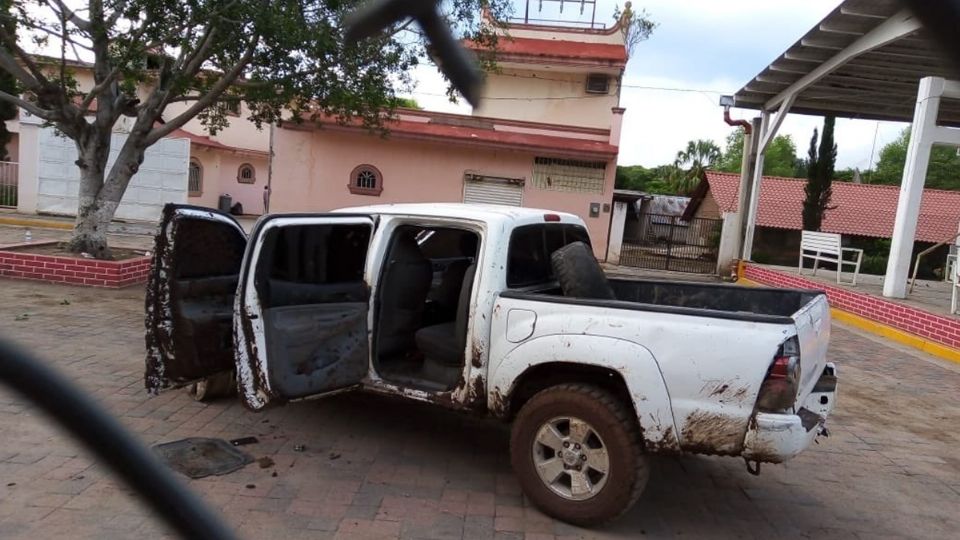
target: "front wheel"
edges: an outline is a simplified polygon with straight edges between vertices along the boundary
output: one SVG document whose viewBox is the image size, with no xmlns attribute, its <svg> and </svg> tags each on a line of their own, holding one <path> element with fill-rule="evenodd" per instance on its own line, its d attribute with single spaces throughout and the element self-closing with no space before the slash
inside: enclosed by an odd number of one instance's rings
<svg viewBox="0 0 960 540">
<path fill-rule="evenodd" d="M 618 517 L 632 506 L 643 491 L 649 476 L 648 458 L 642 453 L 639 429 L 632 410 L 610 393 L 595 386 L 580 384 L 565 384 L 548 388 L 533 396 L 522 408 L 513 425 L 511 440 L 511 461 L 522 488 L 533 503 L 548 515 L 573 524 L 585 526 L 596 525 Z"/>
</svg>

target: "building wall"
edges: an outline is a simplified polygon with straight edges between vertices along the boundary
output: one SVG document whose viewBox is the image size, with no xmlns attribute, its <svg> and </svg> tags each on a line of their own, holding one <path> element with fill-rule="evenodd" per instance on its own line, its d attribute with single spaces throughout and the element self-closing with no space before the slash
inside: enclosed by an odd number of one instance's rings
<svg viewBox="0 0 960 540">
<path fill-rule="evenodd" d="M 116 212 L 116 216 L 122 219 L 157 220 L 164 204 L 168 202 L 187 202 L 187 164 L 189 157 L 189 143 L 182 139 L 163 139 L 146 150 L 145 159 L 132 179 Z M 80 171 L 75 164 L 78 155 L 75 144 L 70 140 L 57 134 L 53 128 L 43 126 L 39 131 L 36 176 L 26 172 L 30 167 L 21 167 L 20 185 L 33 182 L 36 186 L 36 202 L 30 212 L 70 215 L 77 215 Z M 112 149 L 107 166 L 111 167 L 127 136 L 115 132 L 112 142 Z"/>
<path fill-rule="evenodd" d="M 267 124 L 262 129 L 258 129 L 253 122 L 248 121 L 249 109 L 243 103 L 240 116 L 228 116 L 229 126 L 214 135 L 209 134 L 198 118 L 192 119 L 183 126 L 184 130 L 194 134 L 208 136 L 212 139 L 226 145 L 250 150 L 267 151 L 269 147 L 269 128 Z M 173 103 L 168 106 L 164 115 L 165 119 L 172 119 L 193 103 Z"/>
<path fill-rule="evenodd" d="M 474 109 L 473 114 L 479 116 L 609 129 L 612 121 L 611 109 L 618 106 L 617 76 L 610 75 L 609 91 L 607 95 L 590 94 L 586 92 L 587 72 L 563 73 L 560 68 L 548 71 L 536 71 L 504 68 L 500 73 L 489 73 L 487 77 L 480 106 Z M 573 97 L 577 99 L 556 99 Z"/>
<path fill-rule="evenodd" d="M 533 153 L 464 147 L 433 142 L 385 139 L 378 136 L 330 130 L 306 131 L 278 128 L 275 133 L 275 154 L 270 212 L 323 211 L 344 207 L 375 204 L 426 202 L 461 202 L 463 198 L 463 178 L 466 171 L 485 175 L 525 179 L 523 205 L 573 213 L 582 216 L 588 227 L 597 257 L 605 257 L 610 217 L 609 211 L 595 218 L 589 218 L 589 203 L 611 203 L 615 171 L 614 161 L 607 165 L 604 193 L 573 193 L 536 189 L 532 183 Z M 346 189 L 354 167 L 367 163 L 377 168 L 383 175 L 383 192 L 378 196 L 354 195 Z"/>
<path fill-rule="evenodd" d="M 718 219 L 722 217 L 719 205 L 716 200 L 711 191 L 708 191 L 706 195 L 695 212 L 694 217 L 699 218 Z"/>
<path fill-rule="evenodd" d="M 11 133 L 11 140 L 7 143 L 6 148 L 9 162 L 19 162 L 19 133 Z"/>
<path fill-rule="evenodd" d="M 263 191 L 267 181 L 268 167 L 266 157 L 250 157 L 220 150 L 208 149 L 194 145 L 190 156 L 200 162 L 203 174 L 202 181 L 202 191 L 200 197 L 188 197 L 188 203 L 217 209 L 220 194 L 230 194 L 234 203 L 241 202 L 245 214 L 263 214 Z M 242 184 L 237 181 L 238 168 L 245 163 L 253 165 L 256 171 L 256 182 L 252 184 Z"/>
</svg>

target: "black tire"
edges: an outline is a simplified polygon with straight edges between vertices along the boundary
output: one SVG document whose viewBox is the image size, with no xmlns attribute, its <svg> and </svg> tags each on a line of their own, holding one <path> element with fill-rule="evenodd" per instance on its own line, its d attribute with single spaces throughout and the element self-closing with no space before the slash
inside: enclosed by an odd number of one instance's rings
<svg viewBox="0 0 960 540">
<path fill-rule="evenodd" d="M 546 389 L 536 394 L 524 405 L 513 424 L 511 439 L 511 462 L 525 495 L 543 512 L 555 518 L 578 526 L 594 526 L 616 518 L 631 508 L 642 493 L 649 479 L 649 462 L 642 450 L 640 432 L 632 409 L 610 393 L 598 387 L 582 384 L 563 384 Z M 601 439 L 609 457 L 609 471 L 605 483 L 595 495 L 585 500 L 572 500 L 555 493 L 541 478 L 537 471 L 534 455 L 534 443 L 540 429 L 552 420 L 565 415 L 576 417 L 589 424 Z"/>
<path fill-rule="evenodd" d="M 552 269 L 564 295 L 572 297 L 596 299 L 615 299 L 614 294 L 602 269 L 594 256 L 591 248 L 583 242 L 574 242 L 554 251 L 551 257 Z"/>
<path fill-rule="evenodd" d="M 188 392 L 195 401 L 202 402 L 210 402 L 219 398 L 232 396 L 236 394 L 236 382 L 234 373 L 233 371 L 219 373 L 191 384 L 188 387 Z"/>
</svg>

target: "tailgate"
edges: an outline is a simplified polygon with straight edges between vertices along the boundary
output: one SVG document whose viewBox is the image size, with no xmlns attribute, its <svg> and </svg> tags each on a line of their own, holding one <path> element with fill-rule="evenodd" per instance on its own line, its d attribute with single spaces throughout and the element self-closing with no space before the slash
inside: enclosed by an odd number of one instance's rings
<svg viewBox="0 0 960 540">
<path fill-rule="evenodd" d="M 796 325 L 800 349 L 801 371 L 801 381 L 799 397 L 801 403 L 812 390 L 826 365 L 831 326 L 830 308 L 825 294 L 818 294 L 798 311 L 791 316 Z"/>
</svg>

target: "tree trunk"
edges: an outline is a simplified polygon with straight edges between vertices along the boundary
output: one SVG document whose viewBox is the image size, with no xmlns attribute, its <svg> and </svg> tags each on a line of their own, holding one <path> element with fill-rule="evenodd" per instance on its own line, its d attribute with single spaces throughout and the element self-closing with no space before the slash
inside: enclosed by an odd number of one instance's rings
<svg viewBox="0 0 960 540">
<path fill-rule="evenodd" d="M 111 259 L 112 255 L 109 249 L 107 239 L 108 228 L 118 204 L 103 200 L 106 166 L 111 144 L 111 130 L 102 131 L 91 129 L 81 133 L 76 143 L 79 156 L 75 164 L 80 168 L 79 204 L 73 234 L 69 243 L 69 250 L 75 253 L 86 253 L 98 259 Z"/>
<path fill-rule="evenodd" d="M 91 197 L 85 197 L 81 196 L 78 213 L 69 247 L 70 251 L 78 253 L 87 253 L 98 259 L 112 259 L 112 254 L 107 243 L 107 234 L 110 222 L 114 216 L 118 204 L 109 201 L 105 201 L 95 196 Z M 83 190 L 83 181 L 81 181 L 81 194 Z"/>
</svg>

